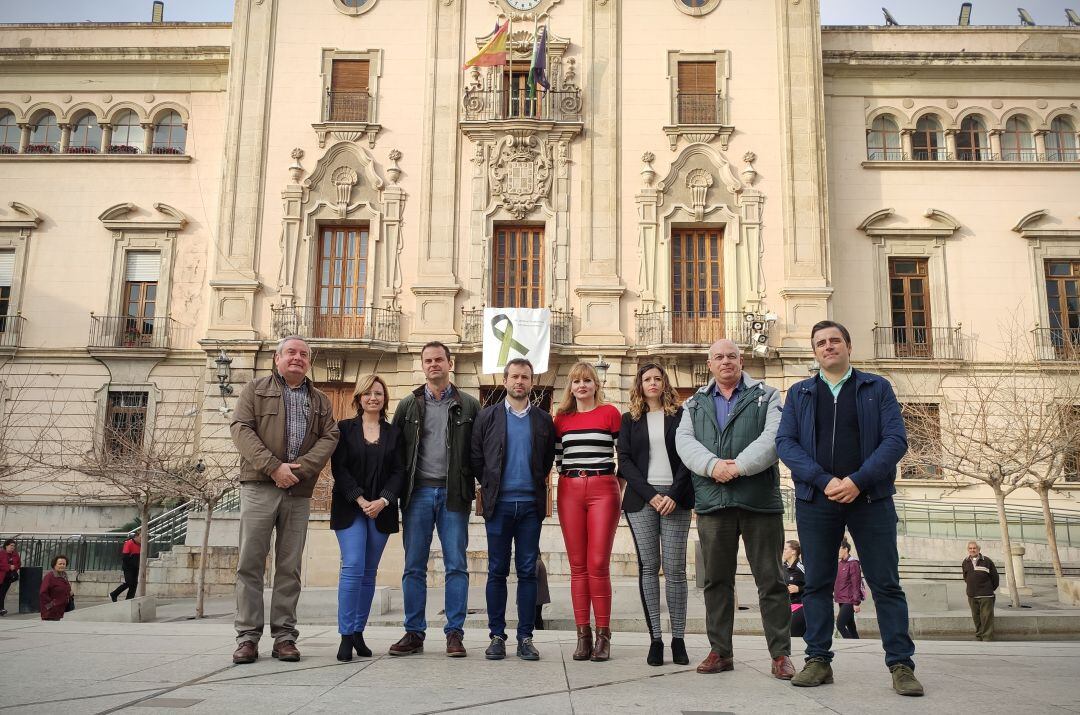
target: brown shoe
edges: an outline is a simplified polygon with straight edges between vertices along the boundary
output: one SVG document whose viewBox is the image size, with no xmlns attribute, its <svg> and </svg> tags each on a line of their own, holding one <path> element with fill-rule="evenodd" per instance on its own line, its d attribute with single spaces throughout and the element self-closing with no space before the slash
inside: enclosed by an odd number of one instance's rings
<svg viewBox="0 0 1080 715">
<path fill-rule="evenodd" d="M 272 653 L 272 657 L 284 662 L 298 662 L 300 659 L 300 653 L 296 646 L 295 641 L 288 640 L 279 643 L 275 643 Z"/>
<path fill-rule="evenodd" d="M 402 656 L 423 653 L 424 634 L 413 632 L 406 632 L 404 636 L 396 643 L 389 648 L 389 655 L 394 656 Z"/>
<path fill-rule="evenodd" d="M 610 648 L 611 630 L 607 627 L 598 627 L 596 631 L 596 638 L 591 655 L 590 660 L 594 662 L 603 662 L 609 660 L 610 656 Z"/>
<path fill-rule="evenodd" d="M 577 626 L 577 645 L 573 655 L 573 660 L 578 661 L 588 660 L 591 656 L 593 647 L 593 640 L 591 626 L 587 625 L 581 626 Z"/>
<path fill-rule="evenodd" d="M 254 663 L 258 658 L 258 654 L 257 643 L 250 641 L 243 641 L 236 649 L 233 654 L 232 659 L 234 664 L 247 664 Z"/>
<path fill-rule="evenodd" d="M 451 631 L 446 637 L 446 653 L 448 657 L 461 658 L 466 657 L 467 653 L 463 643 L 463 634 L 456 631 Z"/>
<path fill-rule="evenodd" d="M 772 664 L 771 671 L 773 676 L 778 679 L 785 680 L 791 680 L 795 674 L 795 670 L 790 658 L 786 655 L 781 655 L 772 659 Z"/>
<path fill-rule="evenodd" d="M 710 651 L 709 655 L 699 665 L 696 669 L 698 673 L 705 674 L 711 674 L 733 670 L 733 658 L 721 656 L 714 651 Z"/>
</svg>

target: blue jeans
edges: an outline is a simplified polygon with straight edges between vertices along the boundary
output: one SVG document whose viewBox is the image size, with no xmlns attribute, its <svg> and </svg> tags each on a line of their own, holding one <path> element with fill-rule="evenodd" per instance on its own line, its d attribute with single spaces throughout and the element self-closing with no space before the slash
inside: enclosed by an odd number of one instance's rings
<svg viewBox="0 0 1080 715">
<path fill-rule="evenodd" d="M 813 501 L 796 500 L 796 519 L 806 576 L 806 582 L 802 601 L 806 624 L 806 656 L 832 660 L 833 606 L 833 590 L 837 572 L 838 550 L 846 528 L 851 534 L 865 577 L 873 596 L 887 666 L 906 665 L 913 668 L 914 644 L 909 634 L 908 607 L 899 579 L 895 505 L 891 497 L 870 502 L 861 494 L 854 502 L 844 505 L 828 499 L 816 490 Z"/>
<path fill-rule="evenodd" d="M 363 632 L 367 623 L 374 594 L 377 569 L 389 535 L 377 531 L 375 521 L 359 513 L 349 528 L 335 531 L 341 553 L 341 566 L 338 591 L 338 628 L 341 635 Z"/>
<path fill-rule="evenodd" d="M 445 612 L 447 621 L 443 633 L 457 632 L 462 634 L 466 615 L 469 583 L 466 555 L 468 543 L 468 528 L 469 512 L 450 511 L 446 506 L 446 488 L 418 487 L 413 491 L 407 508 L 404 513 L 402 525 L 405 562 L 402 583 L 405 617 L 405 631 L 424 634 L 427 627 L 425 614 L 427 589 L 426 583 L 427 567 L 433 531 L 437 529 L 442 548 L 445 571 Z"/>
<path fill-rule="evenodd" d="M 517 580 L 517 601 L 518 615 L 517 638 L 520 641 L 533 636 L 537 592 L 536 563 L 539 556 L 539 543 L 542 517 L 538 513 L 535 501 L 524 502 L 497 502 L 492 518 L 486 521 L 489 564 L 486 592 L 490 635 L 506 638 L 506 621 L 507 579 L 510 569 L 511 550 L 513 546 Z"/>
</svg>

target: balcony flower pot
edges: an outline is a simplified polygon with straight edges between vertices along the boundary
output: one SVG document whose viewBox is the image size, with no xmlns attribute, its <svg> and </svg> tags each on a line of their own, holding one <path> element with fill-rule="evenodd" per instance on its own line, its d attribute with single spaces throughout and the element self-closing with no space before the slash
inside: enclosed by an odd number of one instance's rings
<svg viewBox="0 0 1080 715">
<path fill-rule="evenodd" d="M 0 154 L 18 154 L 18 148 L 16 147 L 4 144 L 5 145 L 0 145 Z"/>
<path fill-rule="evenodd" d="M 175 147 L 167 146 L 154 146 L 151 151 L 152 154 L 161 155 L 183 155 L 183 150 Z"/>
<path fill-rule="evenodd" d="M 127 145 L 110 145 L 108 148 L 108 154 L 127 154 L 132 155 L 140 153 L 138 147 Z"/>
<path fill-rule="evenodd" d="M 70 154 L 93 155 L 98 153 L 97 147 L 91 146 L 70 146 L 66 152 Z"/>
<path fill-rule="evenodd" d="M 56 152 L 56 147 L 51 144 L 29 144 L 26 149 L 26 153 L 31 154 L 52 154 Z"/>
</svg>

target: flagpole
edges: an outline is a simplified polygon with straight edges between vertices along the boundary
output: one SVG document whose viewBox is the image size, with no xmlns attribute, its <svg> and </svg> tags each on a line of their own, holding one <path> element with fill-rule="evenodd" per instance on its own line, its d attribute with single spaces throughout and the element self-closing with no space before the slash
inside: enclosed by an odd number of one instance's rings
<svg viewBox="0 0 1080 715">
<path fill-rule="evenodd" d="M 513 116 L 513 102 L 514 96 L 513 89 L 513 60 L 512 29 L 513 13 L 511 12 L 508 16 L 507 41 L 507 61 L 509 73 L 508 82 L 508 110 L 509 118 Z"/>
</svg>

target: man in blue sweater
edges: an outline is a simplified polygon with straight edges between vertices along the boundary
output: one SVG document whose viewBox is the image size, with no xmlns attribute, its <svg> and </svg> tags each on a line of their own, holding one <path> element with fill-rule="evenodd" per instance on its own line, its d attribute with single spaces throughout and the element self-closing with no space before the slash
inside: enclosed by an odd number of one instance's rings
<svg viewBox="0 0 1080 715">
<path fill-rule="evenodd" d="M 518 582 L 517 591 L 518 624 L 517 631 L 517 656 L 524 660 L 538 660 L 540 656 L 532 642 L 537 594 L 536 566 L 542 522 L 546 515 L 548 477 L 555 457 L 555 432 L 551 416 L 529 401 L 534 378 L 532 365 L 527 359 L 518 358 L 508 361 L 504 369 L 505 401 L 482 409 L 473 426 L 471 454 L 473 473 L 480 482 L 482 510 L 486 525 L 489 564 L 486 594 L 491 642 L 485 653 L 487 660 L 505 659 L 507 580 L 513 548 Z"/>
<path fill-rule="evenodd" d="M 901 695 L 923 696 L 923 688 L 914 675 L 914 644 L 909 634 L 907 601 L 899 580 L 894 484 L 897 466 L 907 449 L 906 433 L 899 405 L 890 384 L 880 376 L 855 370 L 850 366 L 851 342 L 847 328 L 832 321 L 820 321 L 811 330 L 811 344 L 820 368 L 818 376 L 797 383 L 789 389 L 777 437 L 777 454 L 791 472 L 796 494 L 796 522 L 803 551 L 806 582 L 803 597 L 807 662 L 791 683 L 796 686 L 811 687 L 833 682 L 832 657 L 833 589 L 838 567 L 836 555 L 847 528 L 860 554 L 864 574 L 873 595 L 881 637 L 894 690 Z"/>
</svg>

